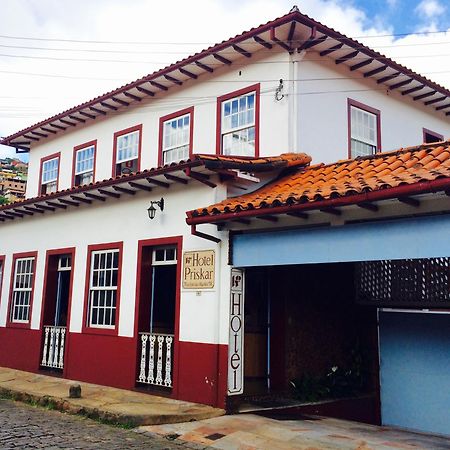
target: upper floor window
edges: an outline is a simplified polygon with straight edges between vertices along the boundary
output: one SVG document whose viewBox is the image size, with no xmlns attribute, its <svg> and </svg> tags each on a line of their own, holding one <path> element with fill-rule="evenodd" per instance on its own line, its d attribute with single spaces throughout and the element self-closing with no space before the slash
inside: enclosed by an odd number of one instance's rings
<svg viewBox="0 0 450 450">
<path fill-rule="evenodd" d="M 94 180 L 95 154 L 96 152 L 96 141 L 93 141 L 74 148 L 74 164 L 73 185 L 78 186 L 88 184 L 93 182 Z"/>
<path fill-rule="evenodd" d="M 431 143 L 440 142 L 444 140 L 444 136 L 438 133 L 432 131 L 425 128 L 423 128 L 423 142 L 426 143 Z"/>
<path fill-rule="evenodd" d="M 119 290 L 120 270 L 120 258 L 121 250 L 113 245 L 109 248 L 98 250 L 90 251 L 90 273 L 89 284 L 88 315 L 88 326 L 95 328 L 114 329 L 116 326 Z"/>
<path fill-rule="evenodd" d="M 190 108 L 165 116 L 160 119 L 160 153 L 159 164 L 162 165 L 188 159 L 192 150 L 193 128 L 193 108 Z"/>
<path fill-rule="evenodd" d="M 354 158 L 361 156 L 366 156 L 374 154 L 381 149 L 380 126 L 380 111 L 349 99 L 348 101 L 349 117 L 349 157 Z"/>
<path fill-rule="evenodd" d="M 123 174 L 127 174 L 139 171 L 140 162 L 141 142 L 142 125 L 138 125 L 138 126 L 126 129 L 118 132 L 114 134 L 114 161 L 113 176 L 118 176 Z"/>
<path fill-rule="evenodd" d="M 218 142 L 218 153 L 225 155 L 245 156 L 249 157 L 258 156 L 259 150 L 259 95 L 260 89 L 259 84 L 223 96 L 218 98 L 218 134 L 217 138 Z"/>
<path fill-rule="evenodd" d="M 60 157 L 60 153 L 41 159 L 40 195 L 56 192 L 58 188 L 59 168 Z"/>
<path fill-rule="evenodd" d="M 18 323 L 29 323 L 30 315 L 33 287 L 34 283 L 34 271 L 35 257 L 15 258 L 12 291 L 12 297 L 10 317 L 11 322 Z"/>
</svg>

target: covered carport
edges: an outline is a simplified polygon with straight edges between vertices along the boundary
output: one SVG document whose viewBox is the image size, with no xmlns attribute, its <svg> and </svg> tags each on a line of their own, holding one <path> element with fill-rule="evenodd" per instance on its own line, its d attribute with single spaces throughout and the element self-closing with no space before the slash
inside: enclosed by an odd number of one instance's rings
<svg viewBox="0 0 450 450">
<path fill-rule="evenodd" d="M 450 241 L 447 237 L 450 229 L 450 210 L 448 199 L 450 192 L 450 149 L 448 141 L 330 164 L 299 168 L 287 172 L 276 180 L 254 191 L 199 210 L 188 212 L 187 222 L 192 225 L 213 224 L 230 232 L 230 264 L 244 272 L 266 267 L 272 269 L 291 266 L 353 265 L 355 304 L 375 308 L 378 319 L 379 381 L 381 424 L 428 432 L 449 434 L 450 379 L 449 375 L 450 349 Z M 296 279 L 298 291 L 302 289 L 302 280 Z M 229 391 L 230 395 L 241 395 L 240 391 Z M 271 284 L 277 281 L 268 277 Z"/>
</svg>

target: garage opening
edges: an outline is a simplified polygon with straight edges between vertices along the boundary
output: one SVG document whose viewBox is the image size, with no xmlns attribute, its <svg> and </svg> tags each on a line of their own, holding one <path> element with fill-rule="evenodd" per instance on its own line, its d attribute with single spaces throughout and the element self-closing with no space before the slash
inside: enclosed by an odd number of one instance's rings
<svg viewBox="0 0 450 450">
<path fill-rule="evenodd" d="M 244 394 L 241 400 L 240 410 L 256 410 L 288 407 L 301 407 L 303 412 L 335 416 L 375 423 L 379 422 L 377 311 L 376 307 L 356 304 L 355 265 L 350 263 L 249 268 L 246 271 L 244 359 Z"/>
</svg>

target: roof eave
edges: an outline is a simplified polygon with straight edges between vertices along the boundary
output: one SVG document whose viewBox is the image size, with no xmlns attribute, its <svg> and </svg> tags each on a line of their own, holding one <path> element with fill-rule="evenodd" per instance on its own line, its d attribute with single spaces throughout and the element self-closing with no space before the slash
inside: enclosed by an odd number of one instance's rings
<svg viewBox="0 0 450 450">
<path fill-rule="evenodd" d="M 199 215 L 197 214 L 196 210 L 188 211 L 186 221 L 188 225 L 210 224 L 221 223 L 237 219 L 252 218 L 269 215 L 272 216 L 282 215 L 288 213 L 302 212 L 353 205 L 357 205 L 363 203 L 393 199 L 402 197 L 447 191 L 450 189 L 450 177 L 444 177 L 438 179 L 426 181 L 367 192 L 346 196 L 326 199 L 298 204 L 276 206 L 250 209 L 233 212 Z"/>
</svg>

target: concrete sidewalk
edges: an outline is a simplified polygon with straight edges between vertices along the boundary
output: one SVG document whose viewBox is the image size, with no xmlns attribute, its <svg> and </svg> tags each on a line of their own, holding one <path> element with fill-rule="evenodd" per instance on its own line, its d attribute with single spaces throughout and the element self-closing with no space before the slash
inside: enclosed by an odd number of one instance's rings
<svg viewBox="0 0 450 450">
<path fill-rule="evenodd" d="M 430 435 L 348 421 L 329 418 L 306 416 L 301 419 L 287 416 L 281 416 L 277 419 L 259 416 L 254 414 L 241 414 L 233 416 L 226 416 L 204 420 L 198 422 L 149 426 L 140 427 L 137 431 L 152 436 L 165 437 L 173 442 L 183 443 L 189 447 L 205 449 L 238 450 L 375 450 L 450 450 L 450 437 Z"/>
<path fill-rule="evenodd" d="M 0 367 L 0 395 L 10 397 L 16 400 L 33 403 L 74 414 L 80 414 L 92 418 L 129 426 L 148 425 L 187 422 L 216 417 L 226 414 L 224 410 L 213 408 L 209 406 L 177 400 L 109 387 L 20 371 L 12 369 Z M 82 385 L 82 397 L 77 399 L 69 398 L 69 387 L 74 383 Z"/>
</svg>

